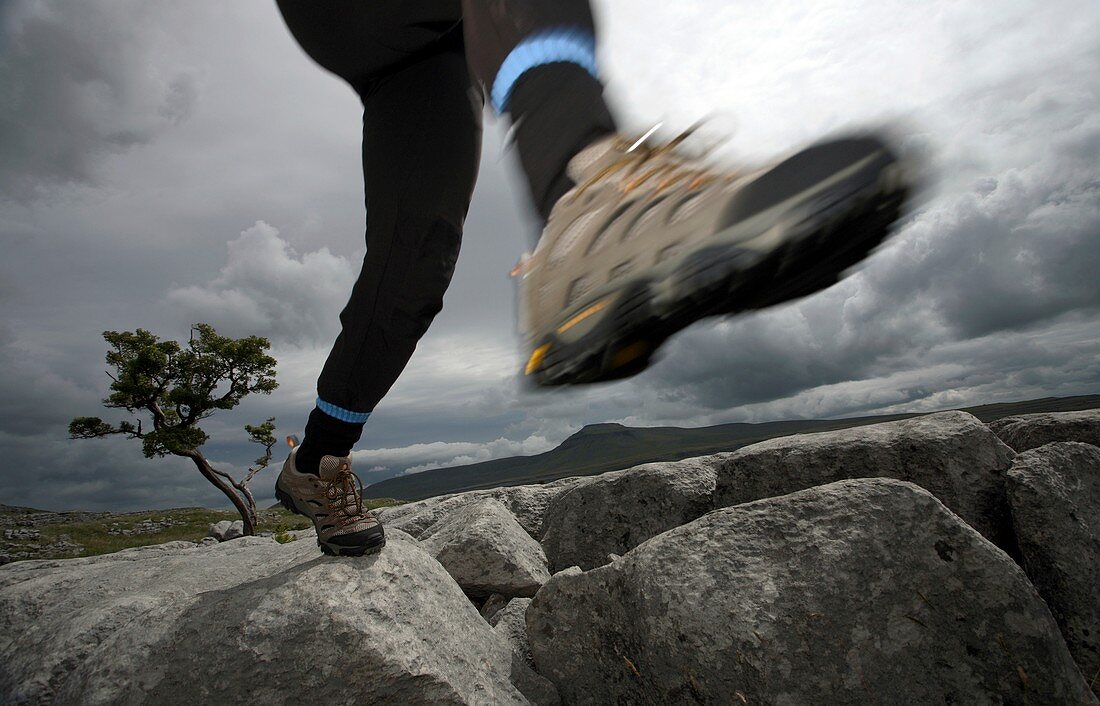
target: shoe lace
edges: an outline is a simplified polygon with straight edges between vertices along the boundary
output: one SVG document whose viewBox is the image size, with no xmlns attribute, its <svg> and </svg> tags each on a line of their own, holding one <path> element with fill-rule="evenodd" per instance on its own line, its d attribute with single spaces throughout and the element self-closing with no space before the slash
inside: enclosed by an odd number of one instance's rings
<svg viewBox="0 0 1100 706">
<path fill-rule="evenodd" d="M 733 180 L 734 174 L 720 174 L 709 168 L 692 166 L 685 160 L 685 156 L 676 152 L 677 148 L 701 127 L 705 121 L 700 120 L 664 144 L 649 145 L 644 142 L 664 123 L 659 123 L 635 140 L 617 159 L 591 174 L 573 193 L 574 200 L 595 184 L 614 173 L 625 170 L 624 179 L 620 188 L 624 193 L 634 190 L 653 177 L 663 176 L 653 194 L 659 193 L 677 182 L 688 179 L 687 189 L 694 190 L 706 184 L 720 179 Z M 695 161 L 700 161 L 717 148 L 717 143 L 707 149 Z"/>
<path fill-rule="evenodd" d="M 358 476 L 350 470 L 349 466 L 346 462 L 341 464 L 336 474 L 329 480 L 324 482 L 328 508 L 337 516 L 343 516 L 337 523 L 342 527 L 360 520 L 364 516 L 362 498 L 362 483 Z"/>
</svg>

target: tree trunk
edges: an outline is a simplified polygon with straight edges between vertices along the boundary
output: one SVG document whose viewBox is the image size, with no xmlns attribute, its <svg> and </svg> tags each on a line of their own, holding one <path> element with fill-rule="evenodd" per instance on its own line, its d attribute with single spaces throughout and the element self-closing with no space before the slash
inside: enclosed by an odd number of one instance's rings
<svg viewBox="0 0 1100 706">
<path fill-rule="evenodd" d="M 214 472 L 209 463 L 201 453 L 196 451 L 182 455 L 192 459 L 204 477 L 228 497 L 242 518 L 245 536 L 255 536 L 255 527 L 257 515 L 254 499 L 249 494 L 245 495 L 240 494 L 228 483 Z"/>
</svg>

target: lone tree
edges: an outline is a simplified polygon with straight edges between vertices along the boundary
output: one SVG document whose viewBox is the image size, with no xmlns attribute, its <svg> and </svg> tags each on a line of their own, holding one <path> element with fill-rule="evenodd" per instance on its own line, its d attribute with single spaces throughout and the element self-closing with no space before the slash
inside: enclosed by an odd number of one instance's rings
<svg viewBox="0 0 1100 706">
<path fill-rule="evenodd" d="M 151 415 L 152 429 L 143 427 L 141 415 L 133 422 L 124 420 L 115 427 L 97 417 L 77 417 L 69 425 L 70 439 L 89 439 L 118 434 L 141 440 L 146 458 L 161 457 L 169 454 L 190 458 L 203 476 L 227 496 L 242 516 L 245 535 L 254 535 L 257 522 L 256 503 L 247 483 L 271 461 L 274 443 L 274 416 L 259 425 L 244 425 L 250 440 L 266 448 L 265 455 L 257 459 L 241 481 L 213 467 L 199 449 L 210 438 L 197 424 L 217 411 L 234 409 L 246 395 L 255 392 L 270 394 L 277 386 L 274 377 L 276 360 L 264 353 L 271 345 L 266 338 L 254 336 L 237 339 L 219 336 L 210 324 L 194 324 L 186 350 L 176 341 L 162 341 L 148 331 L 139 328 L 133 332 L 104 331 L 103 336 L 112 348 L 106 355 L 106 362 L 115 368 L 110 387 L 111 395 L 102 401 L 106 407 L 124 409 L 131 414 Z"/>
</svg>

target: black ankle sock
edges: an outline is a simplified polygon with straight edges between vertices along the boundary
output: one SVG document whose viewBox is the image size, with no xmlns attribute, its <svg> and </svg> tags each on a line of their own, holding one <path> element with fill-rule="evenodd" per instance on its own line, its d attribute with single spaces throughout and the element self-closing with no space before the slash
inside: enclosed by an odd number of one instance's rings
<svg viewBox="0 0 1100 706">
<path fill-rule="evenodd" d="M 529 180 L 533 201 L 543 219 L 547 219 L 554 204 L 573 185 L 565 173 L 569 159 L 597 139 L 616 130 L 615 122 L 604 100 L 602 84 L 584 68 L 572 63 L 563 62 L 543 65 L 526 71 L 516 84 L 508 103 L 508 111 L 515 129 L 515 141 L 523 168 Z"/>
<path fill-rule="evenodd" d="M 307 422 L 302 443 L 295 454 L 295 468 L 302 473 L 319 474 L 319 462 L 324 455 L 345 456 L 349 455 L 353 446 L 362 435 L 363 423 L 350 423 L 339 420 L 316 408 L 311 412 Z"/>
</svg>

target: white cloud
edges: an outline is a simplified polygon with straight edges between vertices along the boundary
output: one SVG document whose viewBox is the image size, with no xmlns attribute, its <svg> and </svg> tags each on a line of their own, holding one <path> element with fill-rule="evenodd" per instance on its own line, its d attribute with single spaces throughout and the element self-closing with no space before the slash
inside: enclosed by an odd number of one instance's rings
<svg viewBox="0 0 1100 706">
<path fill-rule="evenodd" d="M 513 440 L 501 437 L 488 442 L 435 442 L 415 444 L 399 448 L 364 449 L 353 453 L 353 461 L 364 466 L 371 465 L 366 473 L 376 473 L 402 469 L 401 476 L 432 469 L 481 462 L 503 457 L 534 455 L 551 449 L 557 445 L 540 436 L 532 435 L 522 440 Z"/>
<path fill-rule="evenodd" d="M 188 322 L 203 321 L 213 324 L 224 335 L 264 335 L 276 342 L 303 344 L 331 341 L 339 330 L 338 312 L 346 302 L 358 273 L 347 258 L 334 255 L 325 247 L 299 256 L 280 235 L 277 229 L 263 221 L 258 221 L 228 243 L 227 261 L 216 276 L 205 284 L 174 288 L 167 293 L 165 302 Z"/>
</svg>

